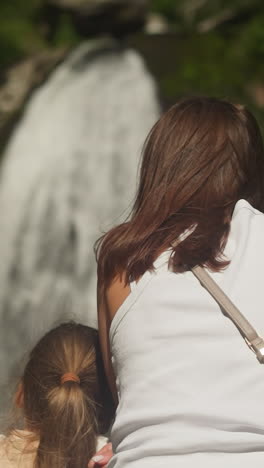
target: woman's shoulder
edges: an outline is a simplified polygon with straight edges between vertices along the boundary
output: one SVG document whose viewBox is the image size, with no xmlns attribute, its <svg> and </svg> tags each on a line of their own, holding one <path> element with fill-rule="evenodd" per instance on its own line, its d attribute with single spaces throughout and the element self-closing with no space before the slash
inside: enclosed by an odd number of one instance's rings
<svg viewBox="0 0 264 468">
<path fill-rule="evenodd" d="M 249 242 L 250 239 L 259 239 L 260 242 L 263 243 L 264 228 L 264 214 L 249 203 L 246 200 L 242 199 L 237 202 L 234 210 L 231 222 L 231 232 L 239 239 L 245 238 L 245 241 Z"/>
<path fill-rule="evenodd" d="M 121 274 L 115 277 L 107 289 L 105 295 L 106 307 L 109 317 L 110 321 L 111 321 L 122 304 L 124 302 L 131 292 L 130 285 L 126 283 L 125 274 Z"/>
<path fill-rule="evenodd" d="M 260 211 L 254 207 L 247 201 L 245 199 L 241 199 L 236 203 L 232 217 L 233 221 L 236 217 L 241 216 L 246 216 L 251 217 L 260 216 L 263 220 L 264 218 L 264 214 Z"/>
</svg>

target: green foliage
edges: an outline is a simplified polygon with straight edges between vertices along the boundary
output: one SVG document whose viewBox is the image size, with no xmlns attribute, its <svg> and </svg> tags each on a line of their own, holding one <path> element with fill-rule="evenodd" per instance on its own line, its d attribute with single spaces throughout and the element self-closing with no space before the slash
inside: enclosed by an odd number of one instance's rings
<svg viewBox="0 0 264 468">
<path fill-rule="evenodd" d="M 158 58 L 156 49 L 152 53 L 152 62 L 156 61 L 153 69 L 159 81 L 163 94 L 167 99 L 172 100 L 179 96 L 196 93 L 230 97 L 250 104 L 254 103 L 251 95 L 248 90 L 252 83 L 264 83 L 264 0 L 153 0 L 150 2 L 152 10 L 165 16 L 169 23 L 171 31 L 181 34 L 172 43 L 168 36 L 168 42 Z M 3 70 L 11 64 L 26 56 L 50 47 L 70 45 L 75 45 L 79 40 L 67 15 L 61 15 L 56 33 L 51 42 L 47 42 L 44 34 L 45 24 L 40 21 L 40 9 L 43 4 L 43 0 L 0 0 L 0 69 Z M 169 66 L 163 67 L 163 55 L 167 56 L 166 61 Z"/>
<path fill-rule="evenodd" d="M 54 47 L 65 46 L 65 45 L 72 46 L 77 44 L 80 40 L 79 36 L 78 36 L 73 27 L 68 14 L 61 14 L 59 22 L 58 29 L 52 42 L 52 43 Z"/>
<path fill-rule="evenodd" d="M 1 0 L 0 7 L 0 41 L 1 45 L 0 52 L 0 69 L 4 69 L 7 66 L 26 56 L 44 49 L 51 46 L 45 38 L 44 32 L 45 26 L 41 23 L 39 15 L 40 10 L 43 4 L 43 0 Z M 74 45 L 79 39 L 74 30 L 67 15 L 61 15 L 58 29 L 51 47 L 63 45 Z"/>
<path fill-rule="evenodd" d="M 245 26 L 242 30 L 239 37 L 239 44 L 237 44 L 238 51 L 240 58 L 241 62 L 247 63 L 247 70 L 245 70 L 246 76 L 254 74 L 260 75 L 264 79 L 264 60 L 263 62 L 264 54 L 264 11 L 263 13 L 255 17 L 248 23 Z"/>
<path fill-rule="evenodd" d="M 212 22 L 213 25 L 226 19 L 249 13 L 249 14 L 253 11 L 257 12 L 261 10 L 264 11 L 264 5 L 262 0 L 152 0 L 151 4 L 154 11 L 163 15 L 167 18 L 174 30 L 189 31 L 193 31 L 198 28 L 204 22 Z"/>
<path fill-rule="evenodd" d="M 213 33 L 199 36 L 195 35 L 182 40 L 181 43 L 180 57 L 173 72 L 162 77 L 162 84 L 165 94 L 169 97 L 174 95 L 191 94 L 206 94 L 220 96 L 227 96 L 237 97 L 241 94 L 244 84 L 241 76 L 240 63 L 234 64 L 234 57 L 227 40 L 220 35 Z"/>
<path fill-rule="evenodd" d="M 29 0 L 25 1 L 21 0 L 1 0 L 0 11 L 0 41 L 1 45 L 0 52 L 0 62 L 1 68 L 6 66 L 26 55 L 32 53 L 43 46 L 43 41 L 34 24 L 34 16 L 39 6 L 39 0 Z"/>
<path fill-rule="evenodd" d="M 177 19 L 177 15 L 176 13 L 177 9 L 175 7 L 175 3 L 177 4 L 179 3 L 172 0 L 152 0 L 152 10 L 163 15 L 171 22 L 175 21 L 176 17 Z"/>
<path fill-rule="evenodd" d="M 173 54 L 175 61 L 169 70 L 161 71 L 160 80 L 163 95 L 169 100 L 174 100 L 179 96 L 191 94 L 203 94 L 229 98 L 249 104 L 264 124 L 264 111 L 257 106 L 254 96 L 251 91 L 255 83 L 263 83 L 264 89 L 264 2 L 259 0 L 155 0 L 151 3 L 155 11 L 165 16 L 173 26 L 173 30 L 183 33 L 179 38 L 178 42 L 173 43 Z"/>
</svg>

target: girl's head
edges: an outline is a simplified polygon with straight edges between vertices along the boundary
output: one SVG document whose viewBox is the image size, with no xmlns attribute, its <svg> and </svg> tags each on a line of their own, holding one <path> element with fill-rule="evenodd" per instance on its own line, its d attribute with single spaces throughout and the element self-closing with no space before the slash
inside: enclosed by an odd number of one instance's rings
<svg viewBox="0 0 264 468">
<path fill-rule="evenodd" d="M 35 468 L 77 468 L 87 465 L 89 458 L 96 452 L 96 437 L 107 430 L 111 420 L 110 398 L 104 378 L 99 352 L 97 332 L 92 328 L 74 323 L 64 323 L 47 333 L 32 350 L 22 378 L 23 398 L 23 409 L 27 427 L 37 435 L 40 441 L 35 463 Z"/>
<path fill-rule="evenodd" d="M 255 118 L 245 107 L 214 98 L 196 97 L 180 101 L 167 111 L 153 127 L 146 141 L 143 154 L 138 190 L 130 221 L 109 232 L 100 243 L 99 272 L 103 283 L 107 284 L 114 274 L 127 271 L 127 278 L 137 279 L 147 269 L 153 267 L 153 261 L 159 252 L 173 245 L 181 233 L 187 228 L 196 227 L 191 235 L 173 249 L 172 262 L 175 270 L 187 269 L 195 264 L 205 264 L 214 269 L 218 269 L 227 263 L 219 260 L 228 232 L 230 219 L 235 203 L 242 197 L 259 209 L 264 209 L 264 154 L 262 138 Z"/>
</svg>

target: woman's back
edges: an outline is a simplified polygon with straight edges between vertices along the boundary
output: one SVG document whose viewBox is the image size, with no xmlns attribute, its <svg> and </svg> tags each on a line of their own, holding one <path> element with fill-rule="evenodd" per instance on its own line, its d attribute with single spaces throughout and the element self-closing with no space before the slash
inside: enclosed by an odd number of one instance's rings
<svg viewBox="0 0 264 468">
<path fill-rule="evenodd" d="M 245 467 L 251 462 L 255 468 L 264 467 L 264 410 L 261 405 L 264 392 L 264 370 L 247 347 L 233 324 L 223 315 L 219 307 L 190 271 L 178 274 L 168 270 L 167 263 L 171 252 L 164 252 L 155 263 L 156 272 L 146 272 L 138 283 L 131 283 L 131 293 L 117 312 L 111 324 L 110 336 L 115 372 L 118 377 L 119 404 L 115 423 L 112 432 L 112 440 L 116 454 L 108 467 L 150 467 L 154 468 L 172 466 L 191 468 L 195 466 L 221 468 L 224 462 L 228 467 Z M 259 332 L 264 335 L 263 293 L 264 235 L 264 215 L 251 207 L 246 201 L 240 199 L 235 208 L 231 224 L 231 230 L 224 253 L 232 263 L 221 273 L 213 273 L 213 277 Z"/>
</svg>

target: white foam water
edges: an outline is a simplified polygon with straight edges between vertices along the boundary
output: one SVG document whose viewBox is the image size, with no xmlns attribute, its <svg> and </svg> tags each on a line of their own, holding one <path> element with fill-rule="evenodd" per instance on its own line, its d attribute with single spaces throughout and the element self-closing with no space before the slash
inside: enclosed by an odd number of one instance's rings
<svg viewBox="0 0 264 468">
<path fill-rule="evenodd" d="M 72 318 L 96 327 L 96 266 L 93 250 L 93 244 L 103 231 L 123 220 L 134 195 L 139 156 L 143 142 L 150 128 L 159 115 L 155 84 L 138 53 L 124 49 L 112 42 L 96 41 L 81 44 L 51 75 L 45 83 L 34 92 L 14 132 L 4 155 L 0 176 L 0 210 L 1 216 L 0 245 L 0 362 L 2 383 L 6 381 L 18 361 L 31 344 L 55 322 Z"/>
</svg>

